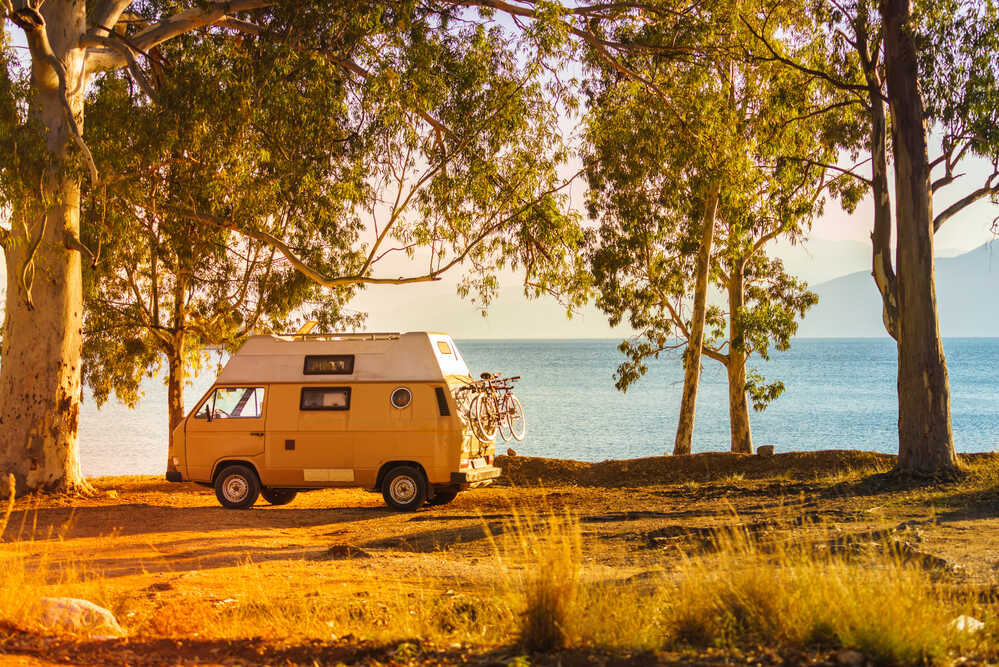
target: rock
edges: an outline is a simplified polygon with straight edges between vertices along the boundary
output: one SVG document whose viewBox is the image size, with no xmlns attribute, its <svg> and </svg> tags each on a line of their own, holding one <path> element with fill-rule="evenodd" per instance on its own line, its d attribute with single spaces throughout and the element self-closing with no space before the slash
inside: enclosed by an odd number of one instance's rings
<svg viewBox="0 0 999 667">
<path fill-rule="evenodd" d="M 511 457 L 512 458 L 517 456 L 517 452 L 512 448 L 508 448 L 507 451 L 507 456 Z"/>
<path fill-rule="evenodd" d="M 961 615 L 952 620 L 949 626 L 953 629 L 959 632 L 975 633 L 984 629 L 985 624 L 977 619 L 966 615 Z"/>
<path fill-rule="evenodd" d="M 80 599 L 63 597 L 59 598 L 40 598 L 40 622 L 47 627 L 90 636 L 121 637 L 126 634 L 110 611 L 89 601 Z"/>
<path fill-rule="evenodd" d="M 769 457 L 774 455 L 775 446 L 771 444 L 772 445 L 762 445 L 757 448 L 756 455 L 763 457 Z"/>
<path fill-rule="evenodd" d="M 330 547 L 324 552 L 310 558 L 310 560 L 334 560 L 357 559 L 363 559 L 372 558 L 371 554 L 361 548 L 347 544 L 337 544 Z"/>
<path fill-rule="evenodd" d="M 858 667 L 865 664 L 866 658 L 864 654 L 859 651 L 852 649 L 846 649 L 838 652 L 835 657 L 836 664 L 854 667 Z"/>
</svg>

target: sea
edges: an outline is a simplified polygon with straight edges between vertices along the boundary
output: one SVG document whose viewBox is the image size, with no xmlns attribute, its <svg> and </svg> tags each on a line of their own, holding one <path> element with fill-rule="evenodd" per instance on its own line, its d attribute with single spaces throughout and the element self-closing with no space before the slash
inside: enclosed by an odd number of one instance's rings
<svg viewBox="0 0 999 667">
<path fill-rule="evenodd" d="M 663 455 L 672 450 L 682 389 L 682 360 L 678 351 L 649 360 L 647 373 L 624 393 L 615 388 L 614 373 L 623 359 L 618 340 L 473 340 L 456 341 L 473 375 L 488 371 L 522 377 L 515 388 L 526 412 L 527 436 L 523 442 L 498 443 L 499 453 L 512 446 L 519 455 L 595 461 Z M 769 362 L 753 358 L 752 364 L 766 379 L 782 380 L 787 390 L 764 411 L 750 414 L 755 445 L 773 444 L 778 452 L 830 449 L 855 449 L 889 453 L 897 452 L 896 347 L 891 339 L 795 339 L 787 352 L 775 352 Z M 87 476 L 161 474 L 165 469 L 168 439 L 166 389 L 163 378 L 149 378 L 139 405 L 131 410 L 112 399 L 99 409 L 90 395 L 85 393 L 80 427 L 82 468 Z M 999 338 L 956 338 L 944 340 L 949 372 L 955 445 L 958 452 L 999 452 Z M 726 375 L 721 364 L 705 358 L 698 398 L 693 441 L 693 452 L 724 451 L 729 449 Z M 218 367 L 214 365 L 196 376 L 184 395 L 189 409 L 211 385 Z"/>
</svg>

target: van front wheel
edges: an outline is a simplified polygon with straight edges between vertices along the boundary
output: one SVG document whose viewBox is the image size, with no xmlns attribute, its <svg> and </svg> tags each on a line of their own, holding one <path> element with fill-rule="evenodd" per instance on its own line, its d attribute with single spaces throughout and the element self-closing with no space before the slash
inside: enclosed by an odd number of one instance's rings
<svg viewBox="0 0 999 667">
<path fill-rule="evenodd" d="M 277 506 L 289 504 L 297 495 L 297 491 L 294 489 L 268 488 L 261 488 L 261 494 L 269 504 Z"/>
<path fill-rule="evenodd" d="M 390 470 L 386 475 L 382 483 L 382 495 L 387 505 L 396 510 L 403 511 L 413 511 L 424 505 L 428 496 L 428 483 L 421 471 L 409 466 L 398 466 Z"/>
<path fill-rule="evenodd" d="M 228 509 L 245 509 L 251 507 L 256 501 L 260 493 L 260 484 L 255 472 L 247 466 L 236 464 L 227 467 L 219 473 L 215 481 L 215 489 L 217 498 L 222 506 Z"/>
</svg>

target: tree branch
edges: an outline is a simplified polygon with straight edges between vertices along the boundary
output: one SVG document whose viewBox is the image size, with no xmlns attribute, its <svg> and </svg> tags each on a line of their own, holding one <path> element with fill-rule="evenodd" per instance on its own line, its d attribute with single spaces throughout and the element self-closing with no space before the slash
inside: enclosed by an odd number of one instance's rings
<svg viewBox="0 0 999 667">
<path fill-rule="evenodd" d="M 774 60 L 798 70 L 824 80 L 839 89 L 857 92 L 869 92 L 867 85 L 855 84 L 840 80 L 825 72 L 805 66 L 778 53 L 770 42 L 763 34 L 756 31 L 743 15 L 740 15 L 740 20 L 754 37 L 764 45 L 771 55 L 770 60 Z"/>
<path fill-rule="evenodd" d="M 441 279 L 438 271 L 419 276 L 390 278 L 375 278 L 357 274 L 344 276 L 328 277 L 308 265 L 295 253 L 293 249 L 281 240 L 266 232 L 241 227 L 231 220 L 200 213 L 192 210 L 174 207 L 164 207 L 171 212 L 193 220 L 236 232 L 265 243 L 277 249 L 295 269 L 317 284 L 332 288 L 360 284 L 402 284 L 437 281 Z"/>
<path fill-rule="evenodd" d="M 100 46 L 118 53 L 125 59 L 128 71 L 144 93 L 154 102 L 157 98 L 156 93 L 135 59 L 133 51 L 124 41 L 115 38 L 95 35 L 85 35 L 81 40 L 81 46 Z"/>
<path fill-rule="evenodd" d="M 992 180 L 998 174 L 994 173 L 988 179 L 985 186 L 972 192 L 955 202 L 935 217 L 934 222 L 934 233 L 938 231 L 945 222 L 965 208 L 973 203 L 991 195 L 999 195 L 999 183 L 992 185 Z"/>
<path fill-rule="evenodd" d="M 340 58 L 330 55 L 325 55 L 329 60 L 340 67 L 369 80 L 372 76 L 371 72 L 367 70 L 348 58 Z M 452 137 L 452 132 L 442 123 L 425 111 L 421 109 L 414 110 L 419 116 L 439 133 Z"/>
<path fill-rule="evenodd" d="M 214 23 L 216 25 L 232 29 L 245 34 L 255 35 L 260 35 L 264 29 L 260 26 L 251 22 L 228 16 L 225 16 Z"/>
<path fill-rule="evenodd" d="M 136 51 L 145 52 L 162 43 L 185 33 L 214 24 L 233 13 L 263 8 L 274 5 L 276 0 L 232 0 L 228 2 L 209 2 L 201 6 L 190 8 L 156 22 L 130 38 L 130 45 Z M 116 69 L 127 65 L 127 61 L 119 51 L 97 50 L 87 51 L 86 69 L 88 73 L 109 69 Z"/>
<path fill-rule="evenodd" d="M 796 156 L 781 156 L 782 159 L 800 162 L 818 167 L 835 171 L 847 176 L 854 178 L 872 187 L 872 181 L 856 173 L 853 170 L 871 160 L 870 158 L 857 163 L 849 168 L 845 168 L 813 160 L 809 158 L 804 158 Z"/>
<path fill-rule="evenodd" d="M 71 250 L 75 250 L 89 257 L 91 261 L 91 266 L 96 266 L 96 257 L 93 251 L 85 244 L 82 241 L 76 233 L 66 230 L 64 233 L 64 244 L 67 249 Z"/>
<path fill-rule="evenodd" d="M 712 359 L 721 363 L 727 367 L 729 363 L 729 356 L 718 351 L 706 345 L 702 345 L 702 353 Z"/>
<path fill-rule="evenodd" d="M 145 51 L 172 38 L 214 23 L 229 14 L 268 7 L 275 4 L 275 0 L 232 0 L 228 2 L 210 2 L 201 7 L 191 8 L 157 22 L 146 29 L 136 34 L 132 39 L 139 49 Z"/>
<path fill-rule="evenodd" d="M 94 9 L 88 22 L 88 32 L 96 36 L 106 36 L 117 23 L 121 15 L 128 7 L 133 0 L 102 0 Z"/>
</svg>

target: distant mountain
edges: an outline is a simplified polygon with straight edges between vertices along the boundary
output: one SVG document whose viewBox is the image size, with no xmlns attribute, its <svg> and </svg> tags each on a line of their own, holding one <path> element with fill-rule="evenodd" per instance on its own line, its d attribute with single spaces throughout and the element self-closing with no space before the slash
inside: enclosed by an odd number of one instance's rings
<svg viewBox="0 0 999 667">
<path fill-rule="evenodd" d="M 484 319 L 473 305 L 455 296 L 456 277 L 437 283 L 367 289 L 360 293 L 350 307 L 369 313 L 367 330 L 444 330 L 463 338 L 542 338 L 627 337 L 628 327 L 609 328 L 605 316 L 590 304 L 575 318 L 567 321 L 563 309 L 551 299 L 525 300 L 513 276 L 506 276 L 502 290 Z M 819 295 L 819 303 L 809 311 L 797 330 L 800 337 L 887 337 L 881 321 L 881 301 L 869 272 L 869 245 L 856 241 L 816 241 L 804 246 L 773 247 L 770 251 L 782 258 L 789 272 L 809 282 L 810 288 Z M 942 334 L 949 337 L 999 337 L 999 308 L 994 307 L 999 293 L 999 243 L 990 243 L 963 254 L 936 260 L 936 284 Z M 5 275 L 0 254 L 0 314 L 2 318 Z M 821 283 L 819 277 L 841 273 L 844 269 L 856 271 Z"/>
<path fill-rule="evenodd" d="M 871 246 L 869 242 L 850 240 L 834 240 L 815 238 L 793 245 L 783 240 L 773 242 L 767 246 L 767 253 L 781 259 L 787 272 L 813 286 L 853 272 L 864 270 L 871 263 Z"/>
<path fill-rule="evenodd" d="M 999 288 L 999 243 L 988 243 L 956 257 L 935 259 L 937 300 L 942 335 L 948 337 L 999 337 L 999 310 L 995 306 Z M 865 270 L 840 277 L 811 287 L 819 296 L 819 303 L 809 311 L 799 328 L 798 335 L 805 337 L 887 337 L 881 319 L 881 300 L 869 271 Z"/>
</svg>

